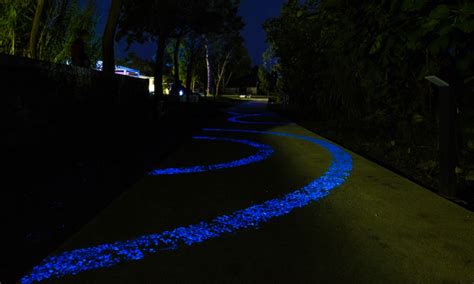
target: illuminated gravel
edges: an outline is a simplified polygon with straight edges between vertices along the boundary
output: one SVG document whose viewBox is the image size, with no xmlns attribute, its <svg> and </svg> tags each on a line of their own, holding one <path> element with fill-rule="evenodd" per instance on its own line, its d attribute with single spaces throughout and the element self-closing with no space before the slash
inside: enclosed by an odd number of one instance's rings
<svg viewBox="0 0 474 284">
<path fill-rule="evenodd" d="M 249 114 L 240 113 L 232 112 L 228 112 L 231 116 L 228 120 L 229 122 L 234 123 L 240 124 L 255 125 L 285 125 L 290 123 L 288 122 L 268 122 L 248 121 L 242 119 L 244 119 L 258 117 L 265 117 L 272 116 L 272 114 L 265 113 Z"/>
<path fill-rule="evenodd" d="M 154 254 L 168 250 L 174 250 L 183 246 L 188 246 L 198 243 L 246 228 L 254 228 L 273 218 L 288 214 L 294 209 L 303 207 L 328 195 L 331 190 L 342 185 L 349 176 L 352 170 L 352 157 L 340 148 L 328 142 L 315 138 L 287 133 L 245 130 L 221 129 L 203 129 L 208 132 L 233 133 L 244 133 L 287 137 L 306 141 L 322 147 L 332 155 L 332 162 L 327 172 L 307 185 L 280 198 L 273 199 L 229 214 L 220 216 L 210 221 L 179 228 L 157 234 L 143 236 L 136 239 L 65 252 L 59 255 L 49 257 L 36 267 L 27 275 L 21 279 L 21 283 L 33 283 L 55 278 L 60 278 L 67 275 L 74 275 L 86 271 L 107 268 L 126 262 L 141 260 L 147 255 Z"/>
<path fill-rule="evenodd" d="M 252 163 L 256 163 L 264 160 L 270 157 L 274 152 L 270 146 L 246 140 L 242 140 L 226 138 L 222 138 L 199 136 L 197 136 L 192 138 L 196 140 L 215 141 L 220 141 L 237 143 L 244 144 L 250 146 L 259 150 L 257 153 L 248 157 L 241 159 L 224 163 L 215 164 L 211 165 L 202 165 L 190 167 L 182 168 L 178 168 L 158 169 L 153 171 L 148 174 L 152 176 L 167 175 L 171 175 L 186 174 L 207 172 L 244 166 Z"/>
</svg>

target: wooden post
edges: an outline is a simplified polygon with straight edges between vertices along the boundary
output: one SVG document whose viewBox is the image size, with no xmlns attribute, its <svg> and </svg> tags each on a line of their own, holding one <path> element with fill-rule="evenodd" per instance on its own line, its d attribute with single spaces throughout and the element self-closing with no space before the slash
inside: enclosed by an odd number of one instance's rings
<svg viewBox="0 0 474 284">
<path fill-rule="evenodd" d="M 427 76 L 426 79 L 438 87 L 439 93 L 439 109 L 438 113 L 439 121 L 439 162 L 440 166 L 439 181 L 439 194 L 452 199 L 457 197 L 457 182 L 455 170 L 457 165 L 456 124 L 457 115 L 456 106 L 456 97 L 451 91 L 450 84 L 435 76 Z"/>
<path fill-rule="evenodd" d="M 456 190 L 457 186 L 455 170 L 457 164 L 456 141 L 456 110 L 455 95 L 450 92 L 450 87 L 439 87 L 439 147 L 440 168 L 439 187 L 439 193 L 449 198 L 456 198 L 457 194 Z"/>
</svg>

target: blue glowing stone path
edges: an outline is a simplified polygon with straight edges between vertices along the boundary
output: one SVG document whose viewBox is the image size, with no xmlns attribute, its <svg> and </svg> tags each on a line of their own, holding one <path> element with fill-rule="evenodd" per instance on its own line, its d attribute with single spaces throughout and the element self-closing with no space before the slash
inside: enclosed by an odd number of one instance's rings
<svg viewBox="0 0 474 284">
<path fill-rule="evenodd" d="M 258 117 L 275 116 L 272 114 L 266 113 L 248 114 L 233 112 L 227 112 L 227 113 L 232 116 L 228 118 L 228 121 L 232 123 L 242 124 L 253 125 L 285 125 L 290 123 L 288 122 L 266 122 L 250 121 L 242 120 L 248 118 Z"/>
<path fill-rule="evenodd" d="M 256 154 L 245 158 L 229 162 L 210 165 L 202 166 L 196 166 L 185 168 L 174 168 L 162 169 L 154 170 L 148 174 L 154 176 L 163 175 L 174 175 L 181 174 L 200 173 L 209 171 L 213 171 L 232 168 L 239 167 L 253 163 L 256 163 L 264 160 L 271 156 L 274 152 L 270 146 L 246 140 L 241 140 L 226 138 L 222 138 L 199 136 L 197 136 L 192 138 L 196 140 L 217 141 L 221 141 L 245 144 L 259 150 Z"/>
<path fill-rule="evenodd" d="M 142 260 L 146 256 L 168 250 L 174 250 L 180 247 L 192 245 L 246 228 L 254 228 L 273 218 L 288 214 L 294 209 L 303 207 L 328 195 L 331 190 L 342 185 L 349 176 L 352 170 L 352 157 L 340 148 L 328 142 L 319 139 L 287 133 L 245 130 L 221 129 L 203 129 L 208 132 L 247 133 L 269 135 L 292 138 L 310 142 L 326 149 L 332 155 L 332 162 L 327 172 L 307 185 L 280 198 L 273 199 L 229 214 L 220 216 L 210 221 L 182 227 L 156 234 L 147 235 L 131 240 L 123 241 L 70 251 L 45 259 L 42 263 L 21 279 L 21 283 L 33 283 L 55 278 L 60 278 L 67 275 L 74 275 L 86 271 L 107 268 L 126 262 Z"/>
</svg>

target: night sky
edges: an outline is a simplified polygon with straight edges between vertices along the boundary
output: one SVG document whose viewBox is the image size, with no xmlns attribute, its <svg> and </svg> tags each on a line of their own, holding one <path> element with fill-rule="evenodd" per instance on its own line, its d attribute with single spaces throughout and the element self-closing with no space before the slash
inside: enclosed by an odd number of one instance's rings
<svg viewBox="0 0 474 284">
<path fill-rule="evenodd" d="M 242 0 L 240 13 L 244 20 L 246 26 L 242 33 L 246 41 L 247 47 L 254 64 L 261 64 L 263 52 L 267 49 L 267 44 L 265 43 L 266 35 L 262 27 L 262 25 L 266 19 L 279 15 L 281 6 L 287 0 Z"/>
<path fill-rule="evenodd" d="M 262 28 L 262 25 L 265 20 L 271 17 L 279 15 L 281 6 L 287 0 L 241 0 L 241 8 L 240 13 L 246 25 L 242 33 L 242 34 L 245 39 L 247 47 L 254 64 L 261 64 L 261 57 L 267 46 L 265 42 L 265 33 Z M 142 45 L 133 44 L 130 50 L 140 55 L 142 58 L 149 59 L 154 55 L 155 49 L 155 45 L 150 43 Z M 102 33 L 105 23 L 110 2 L 110 0 L 103 0 L 98 2 L 99 19 L 98 32 Z M 124 58 L 129 51 L 126 51 L 126 44 L 122 41 L 118 46 L 117 55 Z"/>
</svg>

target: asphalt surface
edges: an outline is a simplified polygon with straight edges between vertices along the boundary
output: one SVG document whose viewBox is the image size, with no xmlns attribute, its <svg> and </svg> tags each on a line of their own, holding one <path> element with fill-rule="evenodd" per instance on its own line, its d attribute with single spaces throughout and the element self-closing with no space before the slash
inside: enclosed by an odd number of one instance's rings
<svg viewBox="0 0 474 284">
<path fill-rule="evenodd" d="M 123 258 L 105 268 L 89 269 L 73 275 L 66 273 L 69 266 L 62 266 L 55 261 L 50 270 L 55 272 L 44 283 L 474 283 L 474 214 L 391 172 L 357 155 L 345 150 L 352 158 L 352 171 L 342 185 L 333 189 L 328 196 L 256 225 L 224 233 L 190 245 L 183 243 L 154 253 L 148 252 L 134 260 Z M 261 161 L 242 166 L 189 174 L 148 176 L 122 195 L 51 256 L 61 255 L 75 250 L 131 240 L 204 222 L 287 195 L 325 174 L 334 159 L 324 147 L 303 140 L 260 133 L 203 131 L 202 135 L 223 138 L 225 140 L 190 140 L 163 161 L 157 161 L 156 169 L 179 168 L 216 164 L 241 159 L 255 154 L 256 150 L 248 145 L 226 141 L 232 139 L 251 141 L 270 146 L 274 151 L 273 155 Z M 265 111 L 266 102 L 254 100 L 229 111 L 228 118 L 241 116 L 233 122 L 218 119 L 208 126 L 213 128 L 287 133 L 326 140 L 295 124 L 277 124 L 285 121 Z M 261 117 L 252 114 L 265 113 Z M 90 261 L 83 266 L 91 266 Z"/>
</svg>

